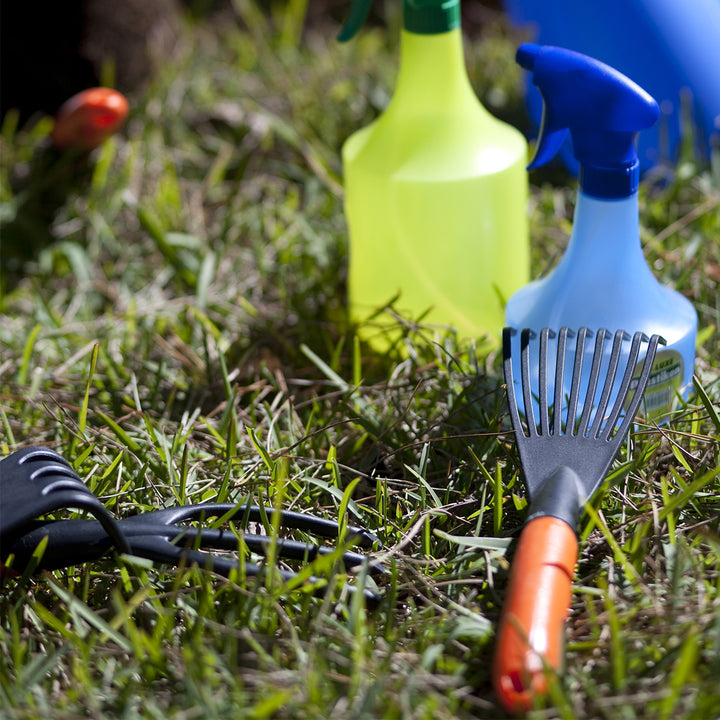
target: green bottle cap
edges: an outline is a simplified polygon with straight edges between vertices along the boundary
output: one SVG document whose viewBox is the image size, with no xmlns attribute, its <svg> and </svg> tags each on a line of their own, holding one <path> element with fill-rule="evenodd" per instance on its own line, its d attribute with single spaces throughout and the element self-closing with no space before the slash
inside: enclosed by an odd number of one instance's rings
<svg viewBox="0 0 720 720">
<path fill-rule="evenodd" d="M 403 7 L 404 29 L 411 33 L 428 35 L 445 33 L 460 26 L 460 0 L 404 0 Z M 352 4 L 350 14 L 345 24 L 338 35 L 338 40 L 344 42 L 352 38 L 364 23 L 372 5 L 373 0 L 354 0 Z"/>
<path fill-rule="evenodd" d="M 407 31 L 418 34 L 440 34 L 454 29 L 460 26 L 460 0 L 404 0 L 404 27 Z"/>
</svg>

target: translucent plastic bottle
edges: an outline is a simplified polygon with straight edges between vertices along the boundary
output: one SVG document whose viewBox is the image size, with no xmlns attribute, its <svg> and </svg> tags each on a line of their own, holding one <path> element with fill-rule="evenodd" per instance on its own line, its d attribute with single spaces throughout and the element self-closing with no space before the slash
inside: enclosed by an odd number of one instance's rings
<svg viewBox="0 0 720 720">
<path fill-rule="evenodd" d="M 527 144 L 518 130 L 492 117 L 480 104 L 470 85 L 464 61 L 458 0 L 405 0 L 399 74 L 391 103 L 375 122 L 352 135 L 343 147 L 345 209 L 350 233 L 349 304 L 353 320 L 368 318 L 396 298 L 392 308 L 402 316 L 441 326 L 454 326 L 462 337 L 490 336 L 496 343 L 503 324 L 503 305 L 512 293 L 529 280 L 529 259 L 526 211 L 527 189 Z M 376 316 L 377 330 L 365 332 L 367 339 L 382 348 L 395 334 L 386 334 L 387 325 L 397 323 L 389 311 Z M 350 39 L 364 21 L 371 2 L 358 1 L 340 40 Z"/>
<path fill-rule="evenodd" d="M 506 310 L 506 325 L 520 329 L 527 327 L 537 331 L 546 326 L 556 331 L 561 327 L 637 331 L 661 334 L 668 344 L 657 353 L 645 399 L 645 416 L 664 418 L 678 395 L 687 396 L 692 384 L 698 316 L 692 304 L 676 291 L 659 283 L 644 259 L 639 237 L 638 198 L 639 166 L 634 144 L 635 133 L 655 123 L 659 112 L 657 104 L 645 91 L 614 69 L 584 55 L 559 48 L 525 44 L 518 50 L 518 62 L 530 72 L 546 104 L 536 155 L 530 167 L 541 165 L 555 155 L 569 131 L 580 168 L 580 182 L 572 232 L 565 254 L 550 275 L 526 285 L 509 299 Z M 565 369 L 569 387 L 573 368 Z"/>
</svg>

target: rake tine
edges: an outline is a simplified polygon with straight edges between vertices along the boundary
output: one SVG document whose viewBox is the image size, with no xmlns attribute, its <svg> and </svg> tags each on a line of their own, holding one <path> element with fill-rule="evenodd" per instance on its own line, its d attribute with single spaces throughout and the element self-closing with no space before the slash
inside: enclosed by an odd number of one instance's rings
<svg viewBox="0 0 720 720">
<path fill-rule="evenodd" d="M 301 530 L 325 538 L 333 539 L 338 537 L 338 522 L 289 510 L 277 510 L 273 508 L 262 508 L 256 505 L 240 505 L 224 503 L 203 503 L 201 504 L 172 507 L 130 517 L 122 521 L 123 526 L 152 522 L 156 527 L 166 527 L 193 521 L 204 521 L 210 518 L 223 518 L 228 522 L 238 522 L 244 525 L 249 522 L 262 522 L 265 515 L 271 524 L 277 520 L 282 528 Z M 348 533 L 357 537 L 357 545 L 369 549 L 378 540 L 371 533 L 359 527 L 348 526 Z"/>
<path fill-rule="evenodd" d="M 48 462 L 54 462 L 59 463 L 72 470 L 72 467 L 66 459 L 54 451 L 49 448 L 41 447 L 37 447 L 26 452 L 17 462 L 18 465 L 23 465 L 28 462 L 32 462 L 38 460 L 44 460 Z"/>
<path fill-rule="evenodd" d="M 30 447 L 19 451 L 1 461 L 6 464 L 8 476 L 4 476 L 4 468 L 0 473 L 11 486 L 4 485 L 2 496 L 5 513 L 0 513 L 0 538 L 5 533 L 18 533 L 22 526 L 41 514 L 31 509 L 39 506 L 48 512 L 65 508 L 82 509 L 91 513 L 114 542 L 119 552 L 129 552 L 129 546 L 117 522 L 104 505 L 83 483 L 68 461 L 52 449 L 44 447 Z M 28 483 L 21 495 L 12 489 L 17 482 Z M 28 466 L 25 475 L 21 469 L 19 476 L 15 474 L 24 464 Z M 16 505 L 21 498 L 21 506 Z M 8 494 L 10 499 L 8 512 Z M 26 515 L 30 507 L 30 514 Z"/>
<path fill-rule="evenodd" d="M 512 348 L 511 346 L 512 338 L 517 332 L 512 328 L 506 326 L 503 330 L 503 369 L 506 385 L 507 393 L 506 391 L 509 412 L 513 428 L 516 428 L 516 433 L 521 431 L 522 427 L 514 390 L 514 380 L 512 366 Z"/>
<path fill-rule="evenodd" d="M 657 349 L 660 344 L 665 345 L 665 339 L 655 333 L 650 339 L 643 363 L 643 367 L 632 398 L 626 411 L 625 416 L 618 432 L 624 434 L 628 432 L 630 424 L 632 423 L 643 399 L 644 394 L 653 365 Z"/>
<path fill-rule="evenodd" d="M 636 332 L 633 337 L 631 346 L 622 380 L 621 384 L 611 411 L 604 427 L 600 435 L 601 440 L 610 440 L 613 436 L 613 432 L 619 417 L 623 409 L 623 405 L 627 397 L 627 393 L 633 376 L 639 353 L 641 343 L 648 340 L 647 336 L 640 332 Z M 620 427 L 617 432 L 620 432 Z"/>
<path fill-rule="evenodd" d="M 597 387 L 605 340 L 608 333 L 607 329 L 601 328 L 597 333 L 588 387 L 577 434 L 582 437 L 586 436 L 590 417 L 593 407 L 593 401 Z"/>
<path fill-rule="evenodd" d="M 584 359 L 586 338 L 593 335 L 592 331 L 585 327 L 581 327 L 578 332 L 577 336 L 574 363 L 568 407 L 565 434 L 575 436 L 575 420 L 577 412 L 577 406 L 580 389 L 583 363 Z"/>
<path fill-rule="evenodd" d="M 538 390 L 540 421 L 540 434 L 544 436 L 549 435 L 549 417 L 547 391 L 547 367 L 548 339 L 550 335 L 550 329 L 546 327 L 541 330 L 539 352 L 539 386 Z"/>
<path fill-rule="evenodd" d="M 591 437 L 600 437 L 602 431 L 605 414 L 609 401 L 616 376 L 624 340 L 629 339 L 628 333 L 623 330 L 619 330 L 615 332 L 608 369 L 605 378 L 601 395 L 589 433 Z"/>
<path fill-rule="evenodd" d="M 536 336 L 530 329 L 524 329 L 521 334 L 521 364 L 522 386 L 524 402 L 524 406 L 528 432 L 530 437 L 537 437 L 537 427 L 535 422 L 529 370 L 529 353 L 530 339 Z"/>
<path fill-rule="evenodd" d="M 556 362 L 555 381 L 553 411 L 553 435 L 560 435 L 562 431 L 562 407 L 564 376 L 564 370 L 567 340 L 568 337 L 573 337 L 574 333 L 566 327 L 562 327 L 559 332 Z M 568 413 L 568 419 L 572 416 Z"/>
</svg>

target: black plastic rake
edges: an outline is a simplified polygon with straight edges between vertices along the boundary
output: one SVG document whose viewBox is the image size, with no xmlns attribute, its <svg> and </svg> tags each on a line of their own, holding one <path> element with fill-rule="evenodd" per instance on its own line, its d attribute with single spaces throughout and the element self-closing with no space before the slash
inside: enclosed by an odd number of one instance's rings
<svg viewBox="0 0 720 720">
<path fill-rule="evenodd" d="M 634 420 L 650 378 L 657 347 L 665 341 L 656 334 L 649 338 L 639 331 L 632 336 L 621 330 L 613 334 L 602 328 L 595 333 L 594 349 L 585 347 L 593 333 L 585 327 L 574 332 L 565 327 L 558 331 L 555 358 L 550 355 L 550 341 L 556 334 L 544 327 L 538 337 L 525 328 L 520 335 L 520 359 L 524 423 L 516 397 L 513 374 L 513 329 L 505 328 L 503 338 L 504 370 L 510 414 L 531 506 L 513 560 L 512 572 L 498 632 L 493 674 L 496 691 L 504 706 L 512 712 L 526 712 L 549 687 L 549 678 L 562 667 L 562 627 L 569 607 L 578 548 L 576 526 L 587 501 L 593 496 L 609 469 Z M 568 395 L 565 374 L 571 339 L 575 347 Z M 549 378 L 549 361 L 555 360 L 554 378 Z M 644 358 L 639 376 L 636 369 L 644 347 Z M 605 346 L 612 337 L 610 355 Z M 537 349 L 537 364 L 530 352 Z M 537 405 L 532 393 L 537 388 Z M 555 390 L 547 392 L 552 382 Z"/>
<path fill-rule="evenodd" d="M 163 509 L 116 520 L 84 484 L 66 460 L 55 451 L 42 447 L 29 447 L 12 454 L 0 462 L 0 561 L 11 559 L 12 570 L 21 572 L 33 562 L 38 569 L 52 570 L 96 560 L 114 551 L 169 565 L 196 565 L 226 577 L 239 567 L 246 576 L 253 577 L 262 572 L 263 563 L 248 560 L 241 563 L 237 555 L 243 546 L 253 555 L 308 563 L 322 555 L 337 555 L 346 571 L 358 569 L 366 562 L 369 573 L 383 573 L 385 568 L 374 563 L 363 553 L 347 550 L 341 552 L 329 545 L 228 529 L 197 526 L 212 518 L 240 525 L 268 522 L 281 528 L 298 530 L 322 539 L 340 540 L 340 525 L 336 522 L 306 514 L 251 505 L 208 503 Z M 368 550 L 379 545 L 378 538 L 361 527 L 348 526 L 342 537 L 343 544 Z M 64 509 L 86 510 L 97 519 L 42 520 L 41 516 Z M 297 578 L 297 571 L 277 568 L 277 573 L 285 582 Z M 367 601 L 376 602 L 380 599 L 371 589 L 362 588 Z M 40 557 L 35 557 L 39 544 L 46 539 L 46 545 Z M 323 582 L 309 577 L 308 582 L 322 588 Z"/>
<path fill-rule="evenodd" d="M 526 486 L 533 505 L 528 520 L 550 508 L 554 516 L 562 518 L 574 528 L 586 501 L 594 494 L 612 463 L 622 442 L 627 436 L 643 400 L 658 346 L 666 342 L 658 335 L 650 337 L 639 331 L 631 335 L 622 329 L 613 333 L 602 328 L 594 332 L 584 327 L 574 331 L 565 327 L 556 333 L 545 327 L 537 335 L 525 328 L 520 334 L 522 405 L 518 406 L 513 375 L 512 338 L 516 331 L 506 328 L 504 332 L 504 371 L 508 392 L 508 405 Z M 533 350 L 537 350 L 537 376 L 533 373 L 534 363 Z M 637 374 L 637 364 L 643 353 L 642 371 Z M 572 360 L 572 369 L 568 378 L 568 359 Z M 551 340 L 556 340 L 556 350 L 552 352 Z"/>
</svg>

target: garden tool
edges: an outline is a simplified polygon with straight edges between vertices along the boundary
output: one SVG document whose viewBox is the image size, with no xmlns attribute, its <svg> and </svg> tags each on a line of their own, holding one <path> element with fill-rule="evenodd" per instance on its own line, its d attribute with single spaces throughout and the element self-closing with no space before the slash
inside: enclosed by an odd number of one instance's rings
<svg viewBox="0 0 720 720">
<path fill-rule="evenodd" d="M 531 363 L 530 348 L 535 345 L 536 334 L 525 328 L 520 337 L 522 387 L 525 424 L 520 417 L 513 384 L 512 339 L 517 331 L 506 327 L 503 333 L 504 370 L 510 414 L 530 502 L 529 512 L 516 549 L 498 634 L 493 671 L 494 686 L 502 703 L 510 712 L 523 712 L 532 708 L 538 697 L 547 692 L 551 677 L 561 668 L 563 648 L 562 627 L 571 601 L 571 584 L 578 553 L 576 527 L 585 505 L 601 483 L 629 431 L 646 388 L 658 345 L 665 341 L 656 334 L 650 338 L 637 331 L 627 349 L 631 336 L 621 330 L 616 331 L 608 358 L 605 345 L 611 333 L 601 328 L 595 335 L 594 350 L 585 343 L 594 333 L 583 327 L 576 334 L 564 326 L 557 334 L 545 327 L 539 334 L 538 363 Z M 569 397 L 564 397 L 563 384 L 568 347 L 574 341 L 575 348 Z M 548 365 L 555 361 L 553 398 L 548 398 Z M 557 355 L 548 362 L 548 347 L 556 336 Z M 537 367 L 539 378 L 531 378 L 530 366 Z M 538 387 L 538 398 L 533 402 L 531 387 Z M 637 374 L 642 349 L 644 353 L 641 372 Z"/>
<path fill-rule="evenodd" d="M 170 565 L 196 565 L 227 577 L 235 569 L 241 568 L 245 576 L 258 576 L 262 565 L 249 561 L 241 563 L 236 555 L 243 546 L 252 554 L 309 562 L 322 555 L 338 554 L 346 570 L 359 567 L 368 560 L 364 554 L 351 551 L 340 552 L 333 546 L 226 529 L 196 526 L 210 518 L 220 518 L 220 524 L 231 522 L 245 527 L 250 523 L 276 524 L 327 539 L 340 539 L 339 523 L 305 514 L 247 504 L 207 503 L 167 508 L 116 520 L 83 483 L 67 461 L 55 451 L 42 447 L 29 447 L 12 454 L 0 462 L 0 560 L 11 563 L 12 570 L 21 571 L 35 561 L 37 569 L 58 569 L 98 559 L 112 550 Z M 377 538 L 362 528 L 348 526 L 342 537 L 342 543 L 368 549 L 378 544 Z M 47 520 L 38 518 L 49 513 L 70 508 L 89 511 L 96 520 L 82 519 Z M 279 575 L 285 582 L 294 579 L 298 573 L 287 569 L 277 569 Z M 373 603 L 379 598 L 372 590 L 363 589 L 365 597 Z M 382 566 L 369 563 L 369 572 L 384 572 Z M 47 543 L 44 551 L 35 558 L 36 550 L 45 538 Z M 308 582 L 317 584 L 319 591 L 324 583 L 311 577 Z M 224 551 L 223 556 L 205 550 Z"/>
</svg>

